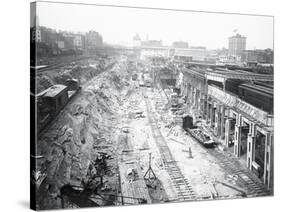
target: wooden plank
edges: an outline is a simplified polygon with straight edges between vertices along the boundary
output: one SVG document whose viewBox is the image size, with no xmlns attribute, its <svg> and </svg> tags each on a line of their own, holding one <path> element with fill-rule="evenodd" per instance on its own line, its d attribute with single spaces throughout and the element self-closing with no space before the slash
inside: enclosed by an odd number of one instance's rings
<svg viewBox="0 0 281 212">
<path fill-rule="evenodd" d="M 121 186 L 121 191 L 123 196 L 138 198 L 142 198 L 146 200 L 148 202 L 146 203 L 151 203 L 151 198 L 150 198 L 146 184 L 143 178 L 143 174 L 137 162 L 133 163 L 132 162 L 128 164 L 128 163 L 119 161 L 119 167 Z M 137 172 L 138 176 L 135 180 L 132 180 L 132 178 L 127 176 L 128 170 L 130 170 L 133 169 Z M 125 204 L 139 204 L 139 201 L 136 199 L 124 199 Z"/>
</svg>

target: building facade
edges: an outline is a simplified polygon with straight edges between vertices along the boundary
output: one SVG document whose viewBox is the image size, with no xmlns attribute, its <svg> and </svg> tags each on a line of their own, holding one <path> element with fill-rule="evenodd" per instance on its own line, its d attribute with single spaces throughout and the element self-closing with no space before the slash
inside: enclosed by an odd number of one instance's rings
<svg viewBox="0 0 281 212">
<path fill-rule="evenodd" d="M 178 59 L 182 58 L 183 60 L 192 61 L 205 61 L 206 59 L 207 53 L 206 49 L 202 48 L 175 48 L 173 57 L 176 59 Z"/>
<path fill-rule="evenodd" d="M 81 50 L 85 48 L 85 36 L 80 34 L 75 34 L 74 37 L 73 41 L 74 47 L 75 49 L 79 49 Z"/>
<path fill-rule="evenodd" d="M 167 58 L 171 56 L 170 53 L 170 48 L 166 47 L 150 47 L 146 46 L 148 47 L 140 47 L 140 59 L 143 59 L 155 57 L 160 57 Z"/>
<path fill-rule="evenodd" d="M 176 41 L 174 42 L 173 42 L 172 46 L 175 48 L 189 48 L 188 42 L 180 41 Z"/>
<path fill-rule="evenodd" d="M 193 110 L 194 119 L 201 117 L 209 130 L 222 145 L 230 151 L 265 184 L 268 189 L 273 189 L 273 150 L 274 146 L 273 137 L 273 89 L 270 85 L 273 81 L 273 75 L 254 74 L 250 72 L 242 71 L 232 71 L 228 70 L 224 71 L 212 71 L 197 67 L 196 69 L 190 68 L 182 70 L 180 88 L 182 95 L 190 102 L 187 102 Z M 256 82 L 253 84 L 248 82 Z"/>
<path fill-rule="evenodd" d="M 41 32 L 39 24 L 39 18 L 40 17 L 36 16 L 34 18 L 33 26 L 31 28 L 31 42 L 41 42 L 42 38 L 41 40 Z"/>
<path fill-rule="evenodd" d="M 234 35 L 236 36 L 229 37 L 228 48 L 228 54 L 231 56 L 239 56 L 241 57 L 243 53 L 246 49 L 246 37 L 243 36 L 239 34 Z"/>
<path fill-rule="evenodd" d="M 85 36 L 85 41 L 87 50 L 88 49 L 96 49 L 94 48 L 99 47 L 103 45 L 103 40 L 102 36 L 97 32 L 92 30 L 88 32 L 87 32 Z"/>
<path fill-rule="evenodd" d="M 246 50 L 244 51 L 242 56 L 242 60 L 246 62 L 255 62 L 262 63 L 273 64 L 273 50 L 269 49 L 264 49 L 266 50 Z"/>
</svg>

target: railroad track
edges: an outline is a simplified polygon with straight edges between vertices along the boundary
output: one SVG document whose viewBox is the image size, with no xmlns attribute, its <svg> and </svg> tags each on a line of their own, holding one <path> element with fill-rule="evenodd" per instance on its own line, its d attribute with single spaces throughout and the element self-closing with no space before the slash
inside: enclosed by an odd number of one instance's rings
<svg viewBox="0 0 281 212">
<path fill-rule="evenodd" d="M 169 175 L 173 183 L 173 184 L 176 189 L 177 194 L 181 201 L 182 200 L 192 200 L 196 199 L 196 195 L 191 186 L 189 182 L 183 175 L 181 171 L 177 165 L 175 161 L 171 162 L 170 162 L 165 165 L 166 167 L 167 172 Z"/>
<path fill-rule="evenodd" d="M 69 58 L 64 58 L 60 59 L 64 62 L 59 62 L 57 61 L 52 63 L 45 67 L 38 70 L 37 69 L 37 73 L 42 73 L 47 71 L 51 71 L 57 69 L 58 69 L 65 66 L 70 64 L 72 62 L 77 62 L 83 60 L 85 60 L 93 58 L 92 56 L 87 56 L 89 57 Z"/>
<path fill-rule="evenodd" d="M 217 163 L 226 173 L 230 175 L 237 176 L 237 184 L 238 184 L 246 190 L 247 190 L 246 195 L 251 196 L 263 196 L 270 195 L 270 191 L 266 189 L 263 183 L 257 176 L 252 173 L 242 165 L 238 159 L 229 153 L 227 155 L 220 151 L 216 149 L 205 148 L 205 149 L 210 155 L 214 157 Z M 199 142 L 191 135 L 190 137 L 196 142 Z"/>
<path fill-rule="evenodd" d="M 251 173 L 243 167 L 237 159 L 230 155 L 225 155 L 221 152 L 215 149 L 208 149 L 207 151 L 215 158 L 221 168 L 223 168 L 228 173 L 232 175 L 236 175 L 238 177 L 237 179 L 237 183 L 238 183 L 244 187 L 247 191 L 247 195 L 251 196 L 263 196 L 270 195 L 270 191 L 268 191 L 258 177 Z"/>
<path fill-rule="evenodd" d="M 159 150 L 160 155 L 164 166 L 171 179 L 174 186 L 175 187 L 178 198 L 183 201 L 188 200 L 192 200 L 196 199 L 196 195 L 187 179 L 185 178 L 173 157 L 171 152 L 162 134 L 157 125 L 157 120 L 154 118 L 151 106 L 148 102 L 146 98 L 145 100 L 147 109 L 147 114 L 150 125 L 152 130 L 152 134 L 155 141 Z"/>
<path fill-rule="evenodd" d="M 206 149 L 216 160 L 220 167 L 225 170 L 228 174 L 235 175 L 238 177 L 237 182 L 245 188 L 247 189 L 247 195 L 250 196 L 266 196 L 271 194 L 272 192 L 266 189 L 263 183 L 257 176 L 252 173 L 247 169 L 241 165 L 237 158 L 230 154 L 226 155 L 223 153 L 215 149 Z M 192 135 L 191 138 L 197 142 L 195 138 Z"/>
<path fill-rule="evenodd" d="M 82 87 L 82 91 L 79 92 L 77 91 L 74 96 L 72 96 L 59 112 L 57 113 L 43 129 L 37 132 L 37 140 L 40 140 L 43 135 L 53 126 L 53 124 L 57 122 L 62 115 L 65 110 L 66 107 L 72 103 L 80 96 L 81 96 L 81 92 L 91 84 L 93 83 L 94 78 L 103 73 L 109 70 L 111 70 L 116 63 L 115 62 L 113 63 L 107 67 L 102 71 L 98 72 L 92 79 L 85 83 Z"/>
</svg>

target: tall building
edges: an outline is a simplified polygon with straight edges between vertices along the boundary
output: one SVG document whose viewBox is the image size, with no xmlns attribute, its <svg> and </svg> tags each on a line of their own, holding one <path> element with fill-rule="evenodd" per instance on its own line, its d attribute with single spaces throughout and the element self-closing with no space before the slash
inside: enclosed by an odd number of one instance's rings
<svg viewBox="0 0 281 212">
<path fill-rule="evenodd" d="M 229 41 L 228 54 L 230 56 L 241 56 L 244 51 L 246 48 L 246 37 L 243 36 L 237 33 L 235 36 L 229 37 Z"/>
<path fill-rule="evenodd" d="M 101 35 L 97 32 L 92 30 L 92 31 L 87 32 L 85 37 L 86 43 L 86 48 L 90 49 L 94 49 L 93 48 L 102 46 L 103 42 L 103 39 Z"/>
<path fill-rule="evenodd" d="M 39 18 L 40 17 L 36 16 L 34 18 L 34 25 L 32 29 L 32 42 L 41 42 L 42 40 L 41 35 L 41 31 L 39 25 Z"/>
<path fill-rule="evenodd" d="M 76 34 L 74 36 L 73 43 L 75 48 L 78 49 L 82 49 L 83 45 L 83 39 L 82 35 Z"/>
<path fill-rule="evenodd" d="M 54 43 L 58 40 L 62 40 L 63 39 L 63 35 L 62 34 L 60 35 L 56 32 L 56 30 L 42 26 L 41 28 L 40 26 L 41 36 L 41 42 L 42 42 L 50 46 L 54 45 Z M 60 39 L 59 38 L 60 36 Z"/>
</svg>

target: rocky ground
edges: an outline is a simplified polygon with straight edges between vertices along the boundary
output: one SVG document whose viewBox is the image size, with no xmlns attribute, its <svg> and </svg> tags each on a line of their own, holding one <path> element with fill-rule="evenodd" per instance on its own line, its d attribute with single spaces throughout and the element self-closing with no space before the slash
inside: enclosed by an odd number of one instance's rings
<svg viewBox="0 0 281 212">
<path fill-rule="evenodd" d="M 63 110 L 51 126 L 38 140 L 37 155 L 42 156 L 37 163 L 38 170 L 46 174 L 46 178 L 38 190 L 37 206 L 41 209 L 62 208 L 62 201 L 61 188 L 66 185 L 84 189 L 90 187 L 92 192 L 86 196 L 99 205 L 111 205 L 153 203 L 189 200 L 201 200 L 205 199 L 241 197 L 250 191 L 245 185 L 245 179 L 239 180 L 247 169 L 241 168 L 241 176 L 226 167 L 222 166 L 222 162 L 211 152 L 203 147 L 183 131 L 180 125 L 175 124 L 175 117 L 167 106 L 168 100 L 166 95 L 159 85 L 153 88 L 139 87 L 140 73 L 137 80 L 132 80 L 132 74 L 137 68 L 132 69 L 126 59 L 121 57 L 114 66 L 98 74 L 92 74 L 98 67 L 91 62 L 90 68 L 74 67 L 69 71 L 63 69 L 61 73 L 51 74 L 46 74 L 45 77 L 50 78 L 51 83 L 59 83 L 58 77 L 68 73 L 73 77 L 77 76 L 82 83 L 82 90 Z M 63 202 L 65 207 L 74 207 L 78 204 L 90 206 L 68 196 L 68 201 Z M 151 179 L 146 174 L 151 164 Z M 221 153 L 221 159 L 229 157 Z M 99 176 L 104 177 L 102 185 Z M 121 195 L 128 197 L 122 200 Z M 170 166 L 165 161 L 171 162 Z M 149 158 L 151 154 L 151 163 Z"/>
<path fill-rule="evenodd" d="M 121 61 L 108 70 L 94 77 L 89 81 L 85 80 L 82 91 L 63 110 L 49 129 L 39 138 L 37 146 L 37 155 L 43 156 L 38 162 L 37 166 L 42 172 L 47 174 L 46 178 L 38 191 L 38 204 L 40 209 L 46 209 L 61 208 L 60 188 L 64 185 L 69 184 L 77 186 L 81 186 L 94 176 L 100 174 L 96 171 L 101 168 L 95 163 L 100 157 L 104 156 L 107 161 L 107 166 L 103 174 L 104 176 L 102 190 L 104 191 L 109 190 L 113 192 L 118 192 L 118 170 L 116 158 L 114 134 L 119 118 L 118 110 L 122 105 L 126 96 L 132 88 L 128 76 L 127 64 Z M 89 72 L 86 72 L 81 81 L 87 78 Z M 56 82 L 56 78 L 51 78 Z M 83 75 L 79 73 L 78 76 Z"/>
</svg>

